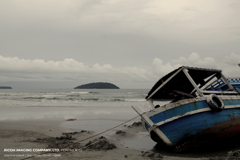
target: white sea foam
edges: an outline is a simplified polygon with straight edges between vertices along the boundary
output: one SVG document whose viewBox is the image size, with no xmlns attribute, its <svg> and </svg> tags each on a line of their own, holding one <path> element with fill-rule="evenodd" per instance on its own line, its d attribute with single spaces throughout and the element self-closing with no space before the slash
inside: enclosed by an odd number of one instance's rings
<svg viewBox="0 0 240 160">
<path fill-rule="evenodd" d="M 90 92 L 71 92 L 71 94 L 88 94 Z"/>
<path fill-rule="evenodd" d="M 142 106 L 146 105 L 145 100 L 143 94 L 147 94 L 148 90 L 130 90 L 125 89 L 115 90 L 85 90 L 81 91 L 65 90 L 42 90 L 41 91 L 37 90 L 18 90 L 0 91 L 0 98 L 1 102 L 0 107 L 3 106 L 45 106 L 52 107 L 50 106 L 64 107 L 68 107 L 75 106 L 73 107 L 90 106 L 88 107 L 95 106 L 99 107 L 104 106 L 116 107 L 127 106 L 138 105 Z"/>
<path fill-rule="evenodd" d="M 124 101 L 135 102 L 142 102 L 147 100 L 144 99 L 127 99 Z"/>
</svg>

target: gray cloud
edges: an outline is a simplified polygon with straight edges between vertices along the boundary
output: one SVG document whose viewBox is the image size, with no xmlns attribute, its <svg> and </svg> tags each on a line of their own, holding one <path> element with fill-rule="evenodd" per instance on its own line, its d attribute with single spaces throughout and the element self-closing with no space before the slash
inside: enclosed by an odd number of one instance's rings
<svg viewBox="0 0 240 160">
<path fill-rule="evenodd" d="M 221 62 L 216 62 L 215 58 L 209 57 L 201 58 L 198 53 L 194 52 L 187 57 L 180 57 L 177 59 L 172 59 L 171 61 L 165 62 L 157 57 L 152 60 L 152 64 L 149 64 L 149 68 L 133 67 L 115 67 L 110 64 L 99 65 L 98 63 L 90 66 L 84 64 L 73 59 L 65 59 L 62 61 L 47 61 L 40 59 L 31 60 L 29 59 L 21 59 L 17 57 L 6 57 L 0 56 L 0 61 L 1 81 L 2 83 L 7 81 L 11 82 L 15 81 L 28 82 L 52 82 L 56 81 L 61 82 L 71 82 L 75 83 L 92 82 L 102 81 L 107 82 L 114 82 L 119 84 L 123 87 L 130 87 L 134 88 L 138 87 L 143 88 L 147 88 L 150 84 L 154 84 L 158 79 L 166 74 L 171 71 L 183 65 L 188 66 L 192 66 L 206 68 L 215 68 L 222 69 L 224 74 L 233 77 L 240 76 L 239 68 L 237 63 L 234 64 L 233 62 L 239 60 L 240 55 L 232 53 L 224 58 Z M 67 86 L 72 88 L 75 86 Z"/>
<path fill-rule="evenodd" d="M 4 74 L 0 80 L 6 82 L 10 73 L 22 72 L 32 78 L 19 78 L 12 73 L 11 81 L 38 79 L 47 81 L 56 79 L 70 81 L 73 79 L 77 82 L 85 82 L 91 79 L 103 80 L 107 76 L 127 87 L 147 87 L 157 79 L 159 74 L 161 75 L 181 65 L 191 65 L 204 67 L 219 68 L 223 67 L 227 75 L 234 75 L 233 71 L 238 72 L 234 67 L 239 58 L 240 42 L 240 23 L 238 15 L 240 14 L 240 2 L 236 0 L 229 0 L 211 1 L 171 0 L 167 1 L 161 0 L 157 1 L 153 0 L 133 0 L 129 1 L 109 0 L 43 0 L 39 1 L 25 0 L 13 1 L 15 0 L 0 1 L 0 51 L 1 59 L 0 70 L 5 73 L 8 72 L 8 76 Z"/>
</svg>

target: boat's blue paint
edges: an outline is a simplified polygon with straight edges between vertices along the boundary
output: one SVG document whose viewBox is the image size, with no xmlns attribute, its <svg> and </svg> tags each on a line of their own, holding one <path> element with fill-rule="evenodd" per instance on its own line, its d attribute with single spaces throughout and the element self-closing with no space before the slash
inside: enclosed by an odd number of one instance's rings
<svg viewBox="0 0 240 160">
<path fill-rule="evenodd" d="M 232 85 L 240 94 L 240 84 L 232 84 Z"/>
<path fill-rule="evenodd" d="M 240 105 L 240 99 L 226 99 L 228 100 L 223 100 L 223 102 L 225 106 L 232 105 Z"/>
<path fill-rule="evenodd" d="M 161 112 L 150 117 L 149 117 L 155 125 L 157 123 L 173 117 L 181 115 L 186 113 L 192 111 L 204 108 L 208 108 L 208 105 L 206 101 L 197 101 L 197 102 L 185 104 L 168 110 Z"/>
<path fill-rule="evenodd" d="M 240 109 L 225 109 L 224 111 L 218 112 L 209 111 L 191 115 L 189 116 L 183 117 L 171 122 L 159 126 L 159 128 L 168 138 L 171 142 L 175 145 L 180 141 L 184 139 L 198 134 L 211 127 L 216 124 L 224 122 L 234 118 L 240 117 Z"/>
<path fill-rule="evenodd" d="M 154 115 L 150 117 L 149 117 L 152 121 L 155 124 L 162 121 L 166 120 L 170 118 L 184 114 L 188 112 L 196 110 L 205 108 L 209 108 L 209 107 L 206 101 L 204 99 L 203 101 L 199 101 L 186 104 L 170 109 L 159 113 Z M 229 99 L 227 100 L 223 100 L 223 102 L 225 106 L 232 105 L 240 105 L 240 99 Z"/>
<path fill-rule="evenodd" d="M 236 87 L 235 89 L 240 93 L 240 87 Z"/>
</svg>

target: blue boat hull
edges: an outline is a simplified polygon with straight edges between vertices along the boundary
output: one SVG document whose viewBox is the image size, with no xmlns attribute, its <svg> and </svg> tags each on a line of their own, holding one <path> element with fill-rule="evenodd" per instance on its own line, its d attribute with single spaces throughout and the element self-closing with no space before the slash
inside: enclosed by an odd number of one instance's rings
<svg viewBox="0 0 240 160">
<path fill-rule="evenodd" d="M 216 112 L 211 110 L 206 100 L 192 101 L 188 103 L 175 102 L 178 104 L 171 104 L 177 106 L 163 111 L 158 111 L 156 110 L 154 114 L 150 115 L 149 118 L 157 127 L 169 140 L 174 146 L 180 146 L 178 145 L 188 144 L 188 146 L 198 145 L 202 143 L 211 141 L 216 140 L 216 141 L 230 139 L 236 136 L 240 136 L 240 96 L 233 98 L 222 98 L 225 106 L 225 109 L 220 112 Z M 153 134 L 151 128 L 148 123 L 144 122 L 146 129 Z M 162 139 L 162 136 L 157 139 Z M 156 137 L 154 139 L 156 142 Z"/>
</svg>

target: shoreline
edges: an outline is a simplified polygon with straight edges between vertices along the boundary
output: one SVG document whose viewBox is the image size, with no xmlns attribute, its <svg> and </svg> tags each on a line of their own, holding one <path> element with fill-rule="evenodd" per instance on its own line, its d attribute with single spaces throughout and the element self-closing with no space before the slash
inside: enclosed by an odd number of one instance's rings
<svg viewBox="0 0 240 160">
<path fill-rule="evenodd" d="M 37 111 L 42 109 L 36 107 L 26 113 L 25 119 L 14 119 L 14 117 L 10 117 L 12 111 L 16 115 L 21 108 L 17 108 L 12 108 L 8 110 L 9 115 L 8 119 L 0 120 L 0 157 L 4 159 L 11 159 L 16 160 L 30 156 L 38 152 L 4 152 L 4 149 L 45 149 L 49 147 L 57 148 L 73 142 L 77 142 L 90 137 L 91 138 L 81 142 L 76 146 L 71 149 L 79 149 L 77 152 L 72 150 L 68 152 L 54 153 L 48 156 L 36 157 L 31 159 L 57 159 L 62 160 L 73 159 L 95 159 L 100 160 L 111 159 L 136 159 L 143 160 L 152 159 L 155 157 L 149 157 L 150 153 L 157 156 L 162 155 L 157 159 L 167 159 L 171 160 L 175 159 L 179 160 L 190 159 L 194 160 L 203 159 L 208 159 L 215 156 L 226 157 L 228 152 L 221 154 L 219 152 L 206 154 L 206 155 L 198 153 L 179 154 L 155 148 L 155 143 L 150 138 L 148 134 L 138 122 L 140 121 L 140 117 L 137 118 L 125 124 L 106 133 L 97 136 L 93 136 L 110 128 L 114 127 L 136 116 L 130 112 L 126 117 L 126 108 L 112 108 L 112 111 L 107 108 L 94 108 L 94 114 L 92 109 L 87 108 L 75 108 L 72 110 L 68 108 L 58 108 L 58 115 L 66 115 L 65 117 L 59 116 L 50 117 L 51 113 L 48 113 L 49 117 L 44 119 L 46 111 L 35 114 L 43 118 L 32 119 L 32 115 Z M 110 144 L 114 144 L 116 148 L 104 150 L 100 148 L 85 149 L 79 150 L 87 146 L 84 146 L 91 142 L 104 143 L 108 144 L 104 148 L 111 148 Z M 102 136 L 106 138 L 98 140 Z M 88 111 L 81 113 L 84 109 Z M 155 152 L 146 153 L 151 150 Z M 24 157 L 19 156 L 24 154 Z M 78 114 L 74 112 L 79 111 Z M 10 155 L 16 155 L 14 157 Z M 144 153 L 147 155 L 143 156 Z"/>
</svg>

